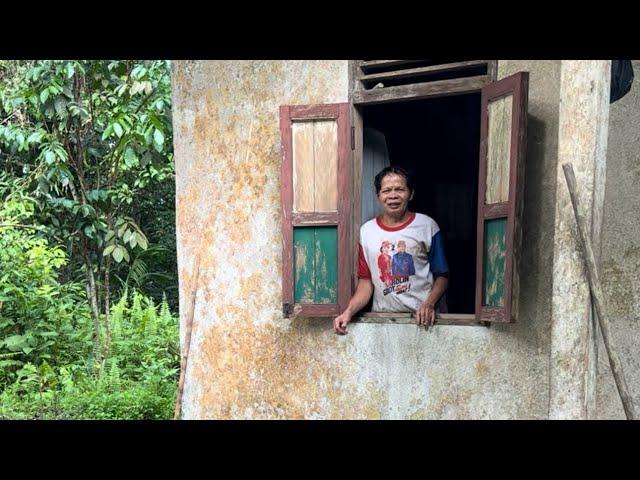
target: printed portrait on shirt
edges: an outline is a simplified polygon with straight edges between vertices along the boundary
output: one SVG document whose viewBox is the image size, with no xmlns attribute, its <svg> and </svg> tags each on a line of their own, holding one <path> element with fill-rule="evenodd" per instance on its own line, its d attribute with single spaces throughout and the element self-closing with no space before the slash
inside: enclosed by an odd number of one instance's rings
<svg viewBox="0 0 640 480">
<path fill-rule="evenodd" d="M 379 277 L 386 287 L 383 291 L 383 295 L 387 295 L 391 293 L 399 294 L 409 290 L 410 286 L 410 276 L 415 275 L 415 268 L 413 256 L 407 252 L 407 242 L 404 240 L 398 240 L 395 244 L 389 240 L 383 240 L 380 246 L 380 253 L 377 258 L 377 264 L 379 272 Z"/>
</svg>

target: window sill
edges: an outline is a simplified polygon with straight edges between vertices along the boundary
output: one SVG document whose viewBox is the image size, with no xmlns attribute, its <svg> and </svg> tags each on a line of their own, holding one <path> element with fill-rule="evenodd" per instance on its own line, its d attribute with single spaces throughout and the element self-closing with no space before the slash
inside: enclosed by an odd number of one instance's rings
<svg viewBox="0 0 640 480">
<path fill-rule="evenodd" d="M 366 312 L 353 318 L 354 322 L 366 323 L 389 324 L 416 324 L 415 314 L 411 313 L 388 313 Z M 477 321 L 474 314 L 456 314 L 449 313 L 445 314 L 436 314 L 436 320 L 435 325 L 471 326 L 488 326 L 488 322 Z"/>
</svg>

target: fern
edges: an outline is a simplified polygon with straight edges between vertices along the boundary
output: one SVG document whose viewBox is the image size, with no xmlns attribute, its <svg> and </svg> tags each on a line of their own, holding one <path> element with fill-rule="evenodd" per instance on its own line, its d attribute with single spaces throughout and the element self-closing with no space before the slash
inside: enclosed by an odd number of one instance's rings
<svg viewBox="0 0 640 480">
<path fill-rule="evenodd" d="M 158 264 L 162 257 L 167 253 L 168 249 L 158 245 L 154 245 L 136 254 L 130 266 L 126 277 L 124 280 L 119 277 L 121 287 L 125 289 L 130 288 L 137 290 L 141 290 L 147 281 L 154 278 L 158 278 L 167 281 L 171 281 L 173 277 L 163 272 L 153 272 L 149 270 L 149 265 L 153 265 Z"/>
<path fill-rule="evenodd" d="M 121 374 L 119 366 L 118 368 L 118 363 L 116 359 L 111 359 L 111 366 L 109 371 L 108 380 L 108 386 L 111 391 L 119 391 L 121 387 Z"/>
<path fill-rule="evenodd" d="M 170 311 L 166 295 L 164 292 L 160 308 L 159 318 L 159 322 L 163 325 L 170 325 L 174 319 Z"/>
<path fill-rule="evenodd" d="M 6 353 L 0 353 L 0 359 L 4 359 L 11 358 L 13 357 L 21 354 L 21 352 L 10 352 Z"/>
<path fill-rule="evenodd" d="M 145 329 L 148 334 L 153 335 L 156 333 L 157 329 L 156 330 L 157 324 L 157 317 L 156 308 L 154 304 L 152 299 L 149 299 L 147 306 L 144 311 L 145 325 Z"/>
<path fill-rule="evenodd" d="M 133 301 L 131 306 L 130 315 L 131 323 L 134 328 L 140 328 L 144 326 L 144 316 L 143 312 L 141 295 L 138 291 L 134 291 L 133 296 Z"/>
<path fill-rule="evenodd" d="M 116 304 L 112 306 L 111 311 L 111 326 L 112 342 L 117 340 L 121 338 L 122 334 L 122 324 L 124 317 L 126 313 L 128 300 L 128 291 L 126 288 L 120 300 Z"/>
<path fill-rule="evenodd" d="M 4 369 L 8 367 L 19 367 L 25 364 L 24 363 L 23 361 L 10 359 L 6 359 L 4 360 L 0 360 L 0 369 Z"/>
<path fill-rule="evenodd" d="M 143 281 L 148 272 L 148 267 L 145 261 L 144 262 L 143 254 L 139 254 L 134 259 L 130 267 L 127 277 L 125 281 L 125 288 L 131 286 L 135 288 L 140 288 Z"/>
</svg>

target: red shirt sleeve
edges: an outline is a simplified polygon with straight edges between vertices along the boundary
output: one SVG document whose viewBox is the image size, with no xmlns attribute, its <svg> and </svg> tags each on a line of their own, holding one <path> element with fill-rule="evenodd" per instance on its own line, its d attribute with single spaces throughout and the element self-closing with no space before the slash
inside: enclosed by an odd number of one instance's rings
<svg viewBox="0 0 640 480">
<path fill-rule="evenodd" d="M 371 273 L 365 258 L 364 252 L 361 244 L 358 244 L 358 270 L 357 274 L 358 278 L 364 278 L 371 279 Z"/>
</svg>

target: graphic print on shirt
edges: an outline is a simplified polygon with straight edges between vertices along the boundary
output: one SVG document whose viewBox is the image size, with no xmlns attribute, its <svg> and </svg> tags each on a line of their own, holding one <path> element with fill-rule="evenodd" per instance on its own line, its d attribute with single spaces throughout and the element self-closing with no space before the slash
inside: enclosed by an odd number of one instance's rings
<svg viewBox="0 0 640 480">
<path fill-rule="evenodd" d="M 395 244 L 388 240 L 384 240 L 381 245 L 379 254 L 377 260 L 377 264 L 379 271 L 379 278 L 384 283 L 385 287 L 382 293 L 386 296 L 390 293 L 394 293 L 398 294 L 409 291 L 411 285 L 410 280 L 410 276 L 415 274 L 415 268 L 412 254 L 406 253 L 406 241 L 400 240 Z"/>
</svg>

